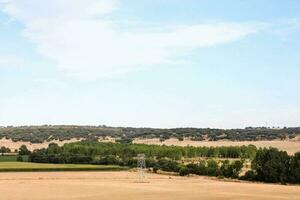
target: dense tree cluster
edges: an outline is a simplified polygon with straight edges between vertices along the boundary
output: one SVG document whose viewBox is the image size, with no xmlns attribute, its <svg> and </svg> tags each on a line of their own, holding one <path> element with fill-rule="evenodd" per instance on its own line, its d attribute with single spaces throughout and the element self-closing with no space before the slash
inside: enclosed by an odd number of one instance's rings
<svg viewBox="0 0 300 200">
<path fill-rule="evenodd" d="M 286 151 L 280 151 L 274 147 L 269 149 L 260 149 L 253 160 L 251 166 L 252 170 L 248 171 L 242 179 L 259 181 L 276 183 L 278 182 L 283 183 L 300 183 L 300 151 L 293 156 L 289 156 Z"/>
<path fill-rule="evenodd" d="M 114 156 L 122 159 L 133 158 L 139 153 L 144 153 L 149 158 L 156 158 L 154 159 L 167 158 L 173 160 L 180 160 L 183 156 L 184 158 L 207 157 L 234 158 L 252 158 L 256 155 L 257 148 L 252 145 L 245 146 L 211 147 L 195 147 L 189 146 L 183 147 L 175 146 L 135 144 L 121 143 L 111 143 L 91 142 L 83 141 L 85 142 L 70 143 L 60 147 L 56 144 L 50 144 L 48 148 L 34 151 L 31 155 L 30 159 L 34 162 L 66 163 L 88 163 L 107 156 Z"/>
<path fill-rule="evenodd" d="M 183 128 L 165 129 L 143 128 L 116 127 L 96 126 L 50 126 L 46 125 L 42 126 L 0 127 L 0 138 L 9 138 L 15 141 L 29 141 L 33 143 L 40 143 L 44 141 L 59 140 L 68 140 L 74 138 L 84 138 L 90 140 L 94 140 L 99 138 L 108 136 L 116 138 L 120 138 L 120 142 L 129 142 L 136 138 L 159 138 L 163 141 L 172 137 L 181 140 L 188 138 L 199 141 L 204 140 L 216 141 L 219 140 L 244 141 L 267 140 L 281 139 L 294 138 L 295 136 L 300 134 L 300 127 L 296 128 L 284 128 L 280 129 L 260 127 L 261 128 L 254 128 L 250 127 L 243 129 L 232 129 L 226 130 L 220 129 L 198 128 Z"/>
</svg>

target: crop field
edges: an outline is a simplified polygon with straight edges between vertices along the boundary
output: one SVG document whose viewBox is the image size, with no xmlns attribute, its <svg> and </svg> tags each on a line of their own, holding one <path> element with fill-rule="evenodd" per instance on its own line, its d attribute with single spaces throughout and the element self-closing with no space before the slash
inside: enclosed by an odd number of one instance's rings
<svg viewBox="0 0 300 200">
<path fill-rule="evenodd" d="M 126 168 L 118 166 L 108 165 L 96 165 L 76 164 L 43 164 L 39 163 L 19 162 L 0 162 L 0 172 L 18 172 L 43 171 L 115 171 L 122 170 L 126 169 Z"/>
<path fill-rule="evenodd" d="M 268 184 L 241 182 L 230 182 L 204 177 L 183 177 L 154 174 L 146 174 L 147 183 L 137 183 L 137 174 L 134 172 L 121 171 L 123 172 L 54 172 L 0 173 L 0 185 L 1 199 L 26 200 L 53 200 L 57 199 L 64 200 L 75 200 L 79 199 L 90 200 L 112 200 L 110 199 L 119 200 L 137 199 L 150 200 L 193 200 L 199 199 L 246 200 L 255 200 L 259 199 L 268 200 L 294 200 L 299 199 L 300 193 L 300 186 L 287 186 L 272 184 Z"/>
</svg>

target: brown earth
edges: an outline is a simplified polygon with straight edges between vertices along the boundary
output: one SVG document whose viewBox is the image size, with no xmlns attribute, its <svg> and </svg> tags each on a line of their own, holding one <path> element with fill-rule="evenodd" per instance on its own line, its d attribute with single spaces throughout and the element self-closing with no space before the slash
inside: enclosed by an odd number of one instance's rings
<svg viewBox="0 0 300 200">
<path fill-rule="evenodd" d="M 7 200 L 100 200 L 133 200 L 137 199 L 150 200 L 192 200 L 207 199 L 238 200 L 242 199 L 249 200 L 254 200 L 261 199 L 266 200 L 270 199 L 275 200 L 279 199 L 294 200 L 299 199 L 300 193 L 300 186 L 287 186 L 271 184 L 230 182 L 215 180 L 205 177 L 181 177 L 151 174 L 146 174 L 148 183 L 137 183 L 137 174 L 134 172 L 45 172 L 43 173 L 40 172 L 36 173 L 0 173 L 0 199 Z"/>
<path fill-rule="evenodd" d="M 208 146 L 206 147 L 215 146 L 239 146 L 252 144 L 258 147 L 275 147 L 281 150 L 287 151 L 289 154 L 293 154 L 300 151 L 300 142 L 299 138 L 298 138 L 294 140 L 283 140 L 261 141 L 210 141 L 193 141 L 189 140 L 179 141 L 178 139 L 172 138 L 160 143 L 159 139 L 138 139 L 134 140 L 134 143 L 153 144 L 161 145 L 165 144 L 166 145 L 187 146 L 187 145 L 194 146 Z"/>
</svg>

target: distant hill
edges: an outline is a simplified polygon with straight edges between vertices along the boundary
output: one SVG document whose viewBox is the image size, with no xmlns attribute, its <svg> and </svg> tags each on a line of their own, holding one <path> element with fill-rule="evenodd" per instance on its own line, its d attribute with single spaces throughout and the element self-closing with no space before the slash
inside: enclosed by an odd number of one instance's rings
<svg viewBox="0 0 300 200">
<path fill-rule="evenodd" d="M 209 140 L 210 141 L 226 140 L 235 141 L 247 141 L 270 140 L 280 139 L 282 140 L 295 138 L 298 135 L 300 135 L 300 127 L 286 128 L 248 127 L 244 129 L 221 129 L 199 128 L 176 128 L 168 129 L 146 128 L 118 127 L 96 126 L 77 126 L 61 125 L 57 126 L 47 125 L 42 126 L 22 126 L 16 127 L 10 126 L 4 127 L 0 127 L 0 138 L 4 138 L 11 139 L 16 142 L 19 141 L 25 141 L 35 143 L 41 143 L 45 141 L 58 140 L 62 141 L 65 140 L 69 140 L 73 138 L 92 140 L 96 140 L 100 138 L 108 137 L 117 138 L 125 141 L 137 138 L 158 138 L 162 141 L 171 138 L 177 138 L 181 140 L 188 138 L 195 141 Z"/>
</svg>

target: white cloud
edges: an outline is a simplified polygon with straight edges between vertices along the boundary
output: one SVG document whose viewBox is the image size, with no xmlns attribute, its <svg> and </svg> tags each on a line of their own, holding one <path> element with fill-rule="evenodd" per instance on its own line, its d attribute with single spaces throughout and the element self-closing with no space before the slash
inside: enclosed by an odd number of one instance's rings
<svg viewBox="0 0 300 200">
<path fill-rule="evenodd" d="M 218 23 L 171 27 L 155 27 L 145 30 L 128 28 L 116 21 L 108 19 L 119 6 L 119 0 L 53 0 L 49 1 L 33 0 L 20 1 L 16 0 L 8 0 L 4 5 L 3 9 L 7 14 L 16 19 L 21 21 L 25 26 L 24 35 L 37 45 L 38 51 L 46 57 L 51 59 L 56 62 L 58 67 L 69 75 L 78 78 L 86 80 L 91 80 L 104 77 L 109 77 L 141 69 L 145 67 L 167 63 L 180 63 L 179 57 L 199 48 L 232 42 L 240 39 L 248 35 L 256 32 L 258 27 L 255 25 L 231 23 Z"/>
</svg>

